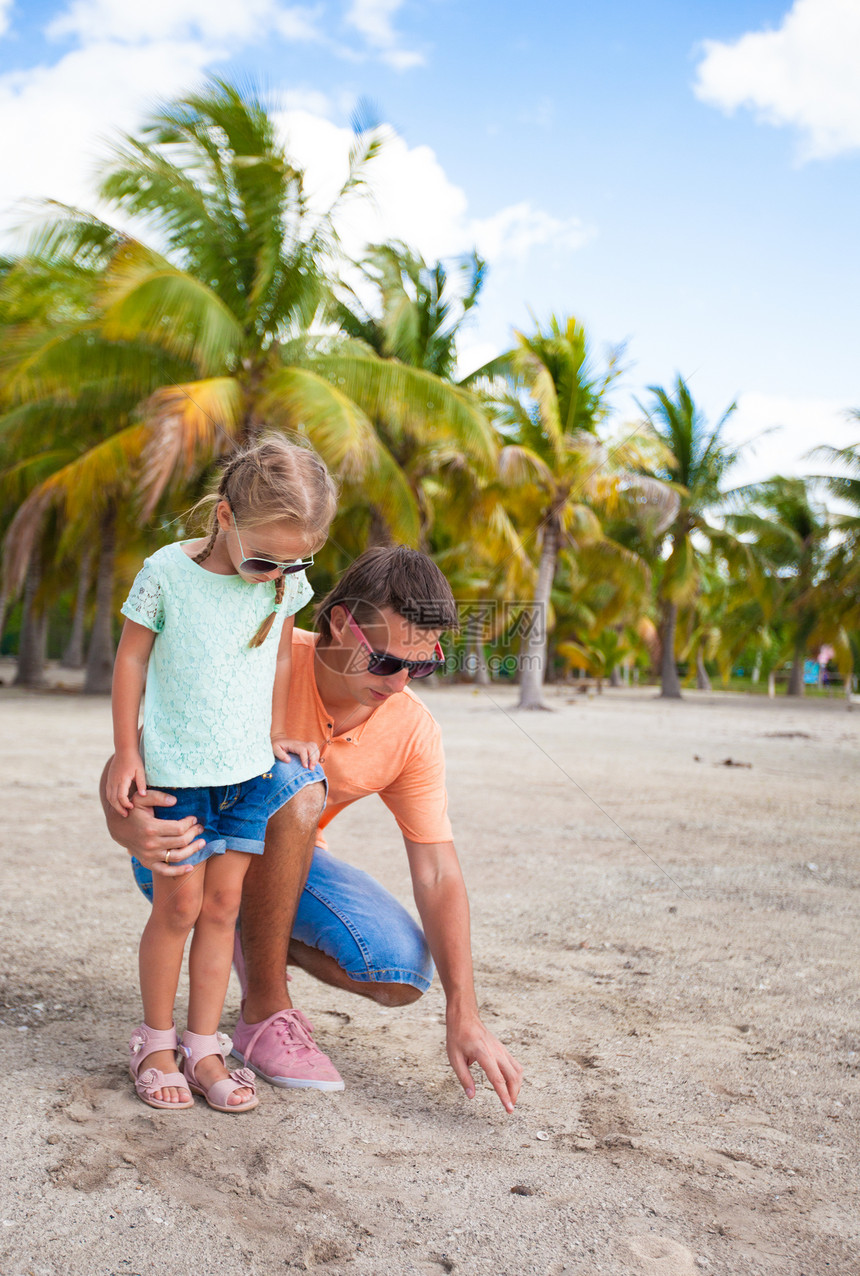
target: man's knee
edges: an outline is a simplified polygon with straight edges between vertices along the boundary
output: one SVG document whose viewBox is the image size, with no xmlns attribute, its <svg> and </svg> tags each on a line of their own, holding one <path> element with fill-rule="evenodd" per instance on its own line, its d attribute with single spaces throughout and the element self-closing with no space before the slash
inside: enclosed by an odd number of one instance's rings
<svg viewBox="0 0 860 1276">
<path fill-rule="evenodd" d="M 267 832 L 276 836 L 296 827 L 309 831 L 316 828 L 325 805 L 325 786 L 319 781 L 301 788 L 269 821 Z"/>
<path fill-rule="evenodd" d="M 402 1007 L 416 1002 L 423 994 L 422 990 L 410 984 L 402 983 L 381 983 L 369 982 L 363 985 L 367 988 L 372 999 L 382 1006 L 393 1008 Z"/>
</svg>

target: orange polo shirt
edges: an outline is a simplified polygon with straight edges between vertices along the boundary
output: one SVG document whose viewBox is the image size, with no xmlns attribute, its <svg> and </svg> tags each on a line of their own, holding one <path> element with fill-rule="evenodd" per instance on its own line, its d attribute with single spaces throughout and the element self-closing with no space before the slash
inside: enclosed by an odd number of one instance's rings
<svg viewBox="0 0 860 1276">
<path fill-rule="evenodd" d="M 332 736 L 333 720 L 322 703 L 315 680 L 313 662 L 317 635 L 295 628 L 292 646 L 292 670 L 287 720 L 292 737 L 317 742 L 321 751 L 321 761 L 329 784 L 328 797 L 316 844 L 327 846 L 321 831 L 350 803 L 376 792 L 394 816 L 404 837 L 419 843 L 447 842 L 453 839 L 447 812 L 444 758 L 440 728 L 425 705 L 408 687 L 379 706 L 366 721 Z"/>
</svg>

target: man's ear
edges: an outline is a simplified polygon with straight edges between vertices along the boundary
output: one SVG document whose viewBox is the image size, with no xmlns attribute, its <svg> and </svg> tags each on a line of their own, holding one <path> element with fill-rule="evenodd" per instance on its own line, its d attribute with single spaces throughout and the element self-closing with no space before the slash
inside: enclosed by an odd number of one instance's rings
<svg viewBox="0 0 860 1276">
<path fill-rule="evenodd" d="M 336 604 L 332 609 L 329 615 L 329 626 L 333 641 L 340 644 L 347 623 L 346 610 L 342 605 Z"/>
</svg>

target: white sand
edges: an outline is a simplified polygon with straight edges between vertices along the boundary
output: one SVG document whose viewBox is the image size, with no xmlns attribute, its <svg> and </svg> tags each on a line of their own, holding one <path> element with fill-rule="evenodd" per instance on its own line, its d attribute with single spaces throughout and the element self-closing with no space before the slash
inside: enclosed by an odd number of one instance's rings
<svg viewBox="0 0 860 1276">
<path fill-rule="evenodd" d="M 308 1270 L 370 1276 L 450 1272 L 489 1276 L 853 1275 L 860 1271 L 858 1179 L 858 747 L 860 720 L 838 701 L 794 703 L 691 694 L 684 704 L 664 704 L 650 692 L 555 697 L 558 713 L 507 716 L 482 692 L 431 689 L 426 697 L 446 730 L 452 815 L 472 899 L 479 998 L 488 1023 L 522 1060 L 528 1077 L 517 1113 L 508 1118 L 488 1086 L 469 1104 L 446 1065 L 439 985 L 406 1011 L 386 1011 L 297 975 L 293 988 L 347 1082 L 339 1095 L 263 1090 L 260 1109 L 244 1116 L 220 1116 L 198 1102 L 193 1111 L 163 1116 L 135 1100 L 125 1069 L 125 1042 L 139 1018 L 135 948 L 146 913 L 122 852 L 105 834 L 94 790 L 110 741 L 108 702 L 71 695 L 21 693 L 0 689 L 4 828 L 2 912 L 3 1163 L 0 1167 L 0 1273 L 4 1276 L 126 1276 L 181 1272 L 238 1276 Z M 376 798 L 360 804 L 333 825 L 332 847 L 409 900 L 408 867 L 391 817 Z M 224 1015 L 229 1029 L 239 1008 L 235 982 Z M 492 689 L 492 700 L 509 709 L 513 691 Z M 718 766 L 728 756 L 752 768 Z"/>
</svg>

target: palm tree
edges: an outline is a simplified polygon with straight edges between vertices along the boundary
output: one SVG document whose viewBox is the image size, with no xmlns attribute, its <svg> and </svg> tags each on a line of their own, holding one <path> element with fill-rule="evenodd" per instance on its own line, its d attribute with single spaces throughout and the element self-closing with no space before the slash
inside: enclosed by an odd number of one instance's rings
<svg viewBox="0 0 860 1276">
<path fill-rule="evenodd" d="M 80 558 L 78 580 L 71 629 L 60 663 L 63 668 L 80 669 L 84 667 L 86 610 L 91 584 L 92 552 L 86 548 Z"/>
<path fill-rule="evenodd" d="M 803 695 L 803 667 L 806 651 L 820 620 L 823 585 L 826 581 L 828 550 L 832 521 L 826 510 L 813 496 L 812 483 L 807 479 L 776 476 L 764 482 L 737 489 L 733 497 L 753 508 L 726 516 L 726 524 L 732 531 L 750 541 L 754 554 L 779 581 L 781 609 L 789 626 L 792 655 L 792 664 L 787 692 L 791 696 Z"/>
<path fill-rule="evenodd" d="M 657 595 L 661 649 L 661 697 L 681 699 L 681 690 L 675 653 L 678 612 L 680 606 L 692 602 L 700 585 L 705 541 L 714 544 L 724 538 L 724 534 L 708 522 L 708 516 L 723 500 L 722 484 L 727 472 L 737 459 L 740 449 L 729 446 L 723 436 L 724 425 L 736 407 L 732 403 L 712 428 L 693 400 L 686 382 L 678 375 L 672 394 L 659 386 L 648 387 L 654 402 L 643 408 L 651 428 L 666 451 L 667 460 L 654 473 L 673 487 L 679 499 L 677 514 L 666 532 L 669 550 L 668 557 L 658 562 L 659 576 Z"/>
<path fill-rule="evenodd" d="M 267 423 L 305 433 L 344 482 L 346 494 L 372 501 L 403 540 L 416 540 L 419 520 L 410 484 L 372 425 L 384 404 L 387 421 L 453 429 L 492 456 L 492 430 L 474 399 L 431 374 L 380 357 L 366 344 L 346 338 L 321 322 L 337 246 L 331 211 L 317 216 L 308 205 L 302 172 L 292 165 L 277 140 L 273 120 L 260 101 L 216 80 L 203 92 L 170 104 L 153 116 L 139 138 L 128 138 L 116 148 L 99 193 L 159 245 L 158 250 L 86 213 L 51 204 L 29 257 L 45 275 L 98 281 L 79 306 L 61 298 L 59 322 L 45 325 L 40 315 L 18 317 L 14 341 L 6 343 L 0 378 L 18 412 L 80 411 L 73 455 L 81 457 L 117 430 L 145 425 L 141 439 L 141 519 L 147 522 L 165 493 L 185 498 L 212 461 Z M 342 198 L 362 187 L 362 169 L 378 148 L 373 135 L 356 139 Z M 97 428 L 82 420 L 84 407 L 100 418 Z"/>
<path fill-rule="evenodd" d="M 348 482 L 360 480 L 394 527 L 414 538 L 415 515 L 408 483 L 372 425 L 383 409 L 393 423 L 450 421 L 463 432 L 488 440 L 489 429 L 472 397 L 453 391 L 437 377 L 378 356 L 371 347 L 327 330 L 319 321 L 329 294 L 326 274 L 336 259 L 337 243 L 332 220 L 341 201 L 364 187 L 364 169 L 379 149 L 375 135 L 357 136 L 346 181 L 333 207 L 319 216 L 309 206 L 302 172 L 293 165 L 278 140 L 272 117 L 260 101 L 216 80 L 204 91 L 166 106 L 152 117 L 138 139 L 130 138 L 116 150 L 100 191 L 103 199 L 140 223 L 162 247 L 159 252 L 134 239 L 121 244 L 106 274 L 101 328 L 115 342 L 141 339 L 192 368 L 188 379 L 163 385 L 148 402 L 143 416 L 151 431 L 144 476 L 146 516 L 172 481 L 184 482 L 216 456 L 269 424 L 306 433 L 331 468 Z"/>
<path fill-rule="evenodd" d="M 526 540 L 537 539 L 540 549 L 536 583 L 521 648 L 520 709 L 546 709 L 542 694 L 553 588 L 561 549 L 567 545 L 583 549 L 604 539 L 597 511 L 611 517 L 622 513 L 660 525 L 674 513 L 676 503 L 666 486 L 632 469 L 643 462 L 638 440 L 632 436 L 610 449 L 597 434 L 608 413 L 608 391 L 619 374 L 619 351 L 613 352 L 600 372 L 593 367 L 584 326 L 572 316 L 563 321 L 553 316 L 546 331 L 539 327 L 532 337 L 516 332 L 517 346 L 475 373 L 470 381 L 482 378 L 505 379 L 495 396 L 502 435 L 510 441 L 501 453 L 501 476 L 515 490 L 520 524 L 526 528 Z"/>
<path fill-rule="evenodd" d="M 828 558 L 827 571 L 829 586 L 829 613 L 835 621 L 836 638 L 834 644 L 837 662 L 845 681 L 847 699 L 850 706 L 852 685 L 860 660 L 860 443 L 839 449 L 823 446 L 814 449 L 809 456 L 825 459 L 840 466 L 845 473 L 820 476 L 817 480 L 842 504 L 850 508 L 833 514 L 832 525 L 836 540 Z M 848 415 L 860 422 L 860 409 L 854 409 Z"/>
<path fill-rule="evenodd" d="M 371 246 L 360 264 L 363 277 L 352 286 L 342 282 L 330 312 L 344 333 L 373 350 L 377 355 L 453 384 L 456 376 L 457 337 L 463 321 L 475 305 L 483 283 L 486 265 L 474 252 L 460 261 L 460 287 L 454 286 L 443 262 L 430 266 L 403 242 Z M 373 422 L 377 434 L 408 480 L 419 518 L 421 547 L 427 547 L 436 504 L 430 479 L 466 467 L 480 477 L 488 477 L 494 466 L 497 445 L 490 429 L 467 414 L 431 417 L 404 417 L 382 401 Z M 392 532 L 378 508 L 370 505 L 370 538 L 373 543 L 390 541 Z M 452 384 L 449 392 L 471 403 L 471 395 L 460 386 Z"/>
<path fill-rule="evenodd" d="M 463 320 L 477 302 L 486 275 L 486 264 L 474 251 L 459 260 L 460 287 L 452 286 L 448 270 L 441 261 L 430 267 L 422 256 L 400 241 L 370 246 L 360 264 L 365 283 L 370 282 L 379 304 L 377 314 L 362 300 L 363 286 L 341 283 L 340 294 L 333 304 L 333 314 L 344 331 L 372 347 L 380 356 L 397 359 L 410 366 L 421 368 L 447 380 L 454 380 L 457 357 L 456 341 Z"/>
<path fill-rule="evenodd" d="M 6 274 L 0 294 L 3 321 L 0 366 L 0 489 L 18 498 L 3 545 L 4 589 L 12 599 L 24 587 L 26 620 L 19 645 L 18 680 L 32 686 L 42 678 L 44 625 L 31 612 L 68 587 L 70 569 L 80 571 L 76 625 L 81 639 L 92 561 L 96 556 L 96 613 L 87 655 L 85 691 L 109 690 L 113 655 L 112 618 L 117 521 L 120 508 L 127 510 L 133 498 L 133 481 L 148 433 L 128 421 L 144 384 L 152 391 L 165 374 L 175 373 L 176 366 L 137 343 L 107 343 L 97 328 L 97 292 L 107 260 L 116 247 L 116 236 L 95 222 L 82 230 L 76 256 L 25 257 Z M 67 381 L 60 373 L 74 356 L 77 378 Z"/>
<path fill-rule="evenodd" d="M 113 632 L 115 565 L 119 525 L 128 520 L 138 458 L 142 449 L 145 431 L 141 425 L 133 425 L 88 449 L 35 486 L 16 513 L 4 542 L 5 575 L 15 593 L 37 572 L 34 564 L 44 560 L 45 548 L 38 549 L 50 513 L 58 530 L 56 558 L 60 559 L 69 546 L 94 538 L 98 547 L 95 616 L 87 654 L 84 693 L 100 694 L 110 691 L 114 652 Z"/>
<path fill-rule="evenodd" d="M 552 597 L 556 618 L 556 651 L 570 669 L 580 669 L 597 679 L 597 692 L 601 693 L 607 678 L 616 686 L 620 683 L 619 667 L 642 645 L 632 625 L 635 616 L 641 615 L 651 579 L 646 561 L 613 541 L 600 540 L 573 553 L 561 553 L 561 580 Z"/>
<path fill-rule="evenodd" d="M 711 691 L 712 685 L 706 662 L 716 662 L 722 675 L 726 676 L 727 668 L 723 656 L 727 645 L 725 629 L 730 592 L 730 577 L 723 554 L 719 551 L 703 556 L 700 562 L 700 586 L 690 603 L 679 611 L 678 630 L 683 635 L 679 658 L 689 664 L 688 681 L 695 675 L 695 685 L 698 690 Z"/>
</svg>

